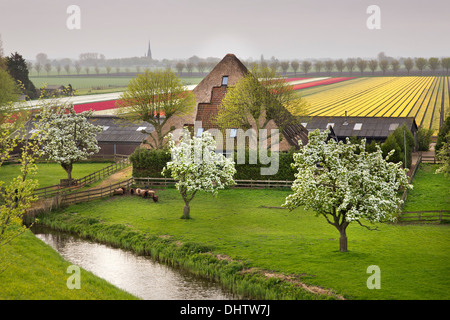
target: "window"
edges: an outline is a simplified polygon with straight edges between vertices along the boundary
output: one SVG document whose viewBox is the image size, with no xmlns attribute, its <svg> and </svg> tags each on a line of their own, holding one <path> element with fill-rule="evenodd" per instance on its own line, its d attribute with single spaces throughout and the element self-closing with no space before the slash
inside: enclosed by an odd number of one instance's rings
<svg viewBox="0 0 450 320">
<path fill-rule="evenodd" d="M 103 131 L 105 131 L 109 129 L 109 126 L 103 126 Z"/>
<path fill-rule="evenodd" d="M 141 131 L 146 129 L 148 127 L 140 127 L 135 131 Z"/>
<path fill-rule="evenodd" d="M 394 131 L 392 130 L 398 129 L 396 128 L 400 125 L 397 123 L 392 123 L 394 124 L 390 124 L 389 129 L 389 131 Z"/>
<path fill-rule="evenodd" d="M 326 127 L 327 130 L 331 125 L 332 129 L 334 127 L 334 123 L 328 123 Z"/>
<path fill-rule="evenodd" d="M 201 137 L 202 134 L 204 130 L 204 128 L 199 128 L 197 131 L 197 137 Z"/>
<path fill-rule="evenodd" d="M 306 128 L 307 127 L 307 123 L 301 123 L 302 126 Z"/>
<path fill-rule="evenodd" d="M 222 86 L 227 86 L 228 82 L 228 76 L 223 76 L 222 79 Z"/>
<path fill-rule="evenodd" d="M 361 130 L 362 126 L 362 123 L 356 123 L 353 129 L 354 130 Z"/>
<path fill-rule="evenodd" d="M 230 130 L 230 138 L 236 138 L 237 134 L 237 130 L 238 129 L 234 128 Z"/>
</svg>

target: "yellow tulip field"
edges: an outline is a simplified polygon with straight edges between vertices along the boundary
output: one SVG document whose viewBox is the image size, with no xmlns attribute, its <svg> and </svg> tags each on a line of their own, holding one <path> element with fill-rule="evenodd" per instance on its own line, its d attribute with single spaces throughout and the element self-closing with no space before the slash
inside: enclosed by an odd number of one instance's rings
<svg viewBox="0 0 450 320">
<path fill-rule="evenodd" d="M 344 116 L 346 111 L 348 116 L 373 117 L 414 117 L 418 126 L 438 130 L 441 117 L 449 112 L 449 98 L 450 76 L 416 76 L 414 77 L 377 77 L 357 78 L 333 85 L 313 88 L 302 90 L 302 96 L 309 104 L 309 116 Z"/>
</svg>

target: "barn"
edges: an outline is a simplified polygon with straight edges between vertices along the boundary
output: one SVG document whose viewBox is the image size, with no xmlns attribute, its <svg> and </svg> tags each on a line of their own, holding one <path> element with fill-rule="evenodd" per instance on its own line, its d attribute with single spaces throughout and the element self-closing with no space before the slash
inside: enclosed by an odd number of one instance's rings
<svg viewBox="0 0 450 320">
<path fill-rule="evenodd" d="M 343 141 L 348 137 L 366 138 L 368 143 L 374 140 L 378 143 L 384 142 L 391 133 L 396 129 L 406 124 L 407 127 L 411 132 L 415 139 L 417 146 L 417 135 L 418 127 L 413 117 L 350 117 L 344 116 L 340 117 L 330 116 L 315 116 L 302 118 L 302 124 L 309 132 L 318 129 L 322 131 L 328 128 L 332 127 L 332 133 L 338 140 Z"/>
</svg>

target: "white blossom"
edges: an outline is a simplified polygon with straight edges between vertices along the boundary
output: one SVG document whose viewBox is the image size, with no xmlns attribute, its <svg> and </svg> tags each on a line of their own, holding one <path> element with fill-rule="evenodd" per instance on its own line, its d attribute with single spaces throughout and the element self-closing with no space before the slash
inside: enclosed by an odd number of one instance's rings
<svg viewBox="0 0 450 320">
<path fill-rule="evenodd" d="M 376 152 L 370 153 L 365 150 L 365 139 L 359 144 L 351 144 L 348 139 L 345 143 L 332 140 L 326 141 L 328 133 L 327 131 L 321 133 L 317 130 L 309 134 L 309 143 L 301 148 L 299 152 L 295 154 L 293 166 L 297 169 L 292 187 L 293 193 L 287 197 L 283 205 L 291 210 L 301 205 L 313 210 L 326 218 L 327 222 L 335 226 L 346 239 L 345 229 L 350 222 L 364 220 L 371 222 L 377 222 L 395 219 L 395 214 L 402 202 L 398 193 L 401 188 L 411 188 L 408 182 L 405 170 L 401 168 L 401 163 L 388 162 L 389 154 L 387 158 L 383 158 L 381 148 L 377 148 Z"/>
<path fill-rule="evenodd" d="M 234 162 L 223 155 L 215 152 L 216 147 L 216 143 L 211 134 L 207 132 L 203 132 L 201 137 L 192 137 L 187 129 L 185 129 L 178 145 L 172 140 L 172 136 L 169 134 L 169 147 L 172 157 L 172 161 L 168 162 L 162 173 L 164 175 L 168 173 L 176 180 L 176 187 L 180 192 L 185 202 L 185 209 L 184 218 L 189 218 L 189 203 L 192 199 L 197 191 L 204 191 L 216 195 L 219 190 L 235 184 L 232 176 L 236 173 Z"/>
</svg>

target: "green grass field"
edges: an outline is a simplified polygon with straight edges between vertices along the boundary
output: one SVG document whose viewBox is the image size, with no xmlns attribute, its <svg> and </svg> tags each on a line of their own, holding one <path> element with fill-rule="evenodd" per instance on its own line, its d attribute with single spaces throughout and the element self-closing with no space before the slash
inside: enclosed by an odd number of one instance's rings
<svg viewBox="0 0 450 320">
<path fill-rule="evenodd" d="M 173 244 L 193 243 L 206 247 L 216 255 L 227 256 L 236 261 L 245 261 L 246 268 L 255 268 L 287 275 L 293 275 L 304 283 L 332 290 L 348 299 L 426 299 L 449 299 L 450 279 L 449 275 L 450 251 L 448 244 L 450 237 L 447 225 L 410 225 L 378 224 L 379 231 L 370 231 L 354 223 L 348 228 L 349 252 L 341 253 L 338 249 L 339 233 L 322 218 L 298 208 L 292 212 L 282 209 L 262 207 L 279 207 L 290 191 L 272 190 L 252 190 L 234 189 L 221 191 L 216 199 L 207 194 L 198 194 L 191 204 L 191 220 L 181 220 L 183 203 L 177 189 L 158 190 L 160 200 L 157 204 L 142 198 L 125 196 L 79 204 L 40 218 L 43 223 L 55 227 L 74 231 L 122 246 L 147 246 L 149 239 L 164 239 L 166 248 Z M 372 265 L 378 265 L 381 271 L 381 289 L 368 289 L 366 282 L 369 276 L 366 269 Z M 143 237 L 147 240 L 137 244 L 133 242 Z"/>
<path fill-rule="evenodd" d="M 55 185 L 60 183 L 60 179 L 67 179 L 67 174 L 59 164 L 55 163 L 38 163 L 38 169 L 36 175 L 33 177 L 39 181 L 39 188 Z M 75 163 L 73 167 L 72 176 L 75 179 L 79 179 L 112 164 L 111 162 L 82 162 L 78 163 Z M 5 164 L 0 167 L 0 181 L 9 182 L 20 174 L 20 165 L 16 164 Z"/>
<path fill-rule="evenodd" d="M 71 84 L 73 88 L 77 90 L 78 95 L 113 92 L 125 90 L 130 80 L 136 77 L 135 76 L 125 75 L 107 76 L 109 75 L 98 75 L 62 76 L 53 75 L 45 76 L 41 74 L 41 76 L 30 76 L 30 79 L 37 88 L 40 88 L 46 85 L 66 85 Z M 182 77 L 181 79 L 185 85 L 192 85 L 197 84 L 204 78 L 200 77 Z"/>
<path fill-rule="evenodd" d="M 413 189 L 409 191 L 407 200 L 402 211 L 420 211 L 443 210 L 450 210 L 450 177 L 447 177 L 443 174 L 436 174 L 435 172 L 439 165 L 427 164 L 422 164 L 413 181 Z"/>
<path fill-rule="evenodd" d="M 0 272 L 0 300 L 103 300 L 107 299 L 114 300 L 121 300 L 136 299 L 134 296 L 114 286 L 102 279 L 85 270 L 81 269 L 80 277 L 82 280 L 81 288 L 70 290 L 67 286 L 67 281 L 70 275 L 67 273 L 67 269 L 71 264 L 63 259 L 55 250 L 34 236 L 30 231 L 28 231 L 8 245 L 1 247 L 0 254 L 0 258 L 8 257 L 3 261 L 7 262 L 6 269 Z M 3 262 L 1 267 L 4 267 Z"/>
</svg>

